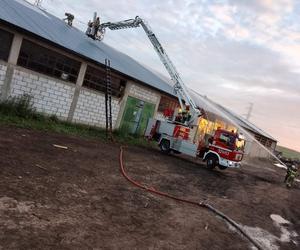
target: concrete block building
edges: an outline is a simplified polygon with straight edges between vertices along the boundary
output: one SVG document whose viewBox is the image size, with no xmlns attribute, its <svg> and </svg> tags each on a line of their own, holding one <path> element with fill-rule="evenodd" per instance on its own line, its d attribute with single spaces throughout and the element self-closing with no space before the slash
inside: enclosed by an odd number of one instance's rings
<svg viewBox="0 0 300 250">
<path fill-rule="evenodd" d="M 112 104 L 113 128 L 129 133 L 143 135 L 149 117 L 164 119 L 163 112 L 165 108 L 174 108 L 178 106 L 178 101 L 169 82 L 130 57 L 102 42 L 92 40 L 79 30 L 68 25 L 62 20 L 22 0 L 0 0 L 0 97 L 2 101 L 12 97 L 28 94 L 32 97 L 33 104 L 37 111 L 50 115 L 54 115 L 63 120 L 101 127 L 105 127 L 105 59 L 109 59 L 111 63 L 112 75 Z M 240 117 L 227 110 L 229 116 L 264 143 L 272 150 L 276 144 L 276 140 Z M 223 117 L 214 115 L 214 118 L 206 123 L 211 123 L 212 133 L 217 124 L 223 123 L 230 127 Z M 260 150 L 252 145 L 247 154 L 255 156 L 262 156 Z"/>
</svg>

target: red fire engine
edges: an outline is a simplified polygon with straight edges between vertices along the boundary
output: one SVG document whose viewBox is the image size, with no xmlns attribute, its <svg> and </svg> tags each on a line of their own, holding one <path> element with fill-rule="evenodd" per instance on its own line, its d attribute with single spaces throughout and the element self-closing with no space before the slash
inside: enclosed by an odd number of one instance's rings
<svg viewBox="0 0 300 250">
<path fill-rule="evenodd" d="M 181 124 L 172 122 L 156 120 L 157 119 L 150 119 L 146 131 L 145 136 L 158 141 L 161 151 L 168 154 L 172 152 L 177 153 L 183 153 L 195 157 L 201 157 L 206 163 L 208 168 L 212 169 L 217 166 L 222 170 L 229 168 L 236 168 L 240 167 L 240 162 L 242 161 L 244 152 L 244 146 L 245 142 L 243 137 L 237 133 L 232 132 L 222 129 L 217 129 L 213 135 L 206 134 L 203 136 L 199 135 L 204 139 L 193 141 L 190 137 L 191 128 Z"/>
</svg>

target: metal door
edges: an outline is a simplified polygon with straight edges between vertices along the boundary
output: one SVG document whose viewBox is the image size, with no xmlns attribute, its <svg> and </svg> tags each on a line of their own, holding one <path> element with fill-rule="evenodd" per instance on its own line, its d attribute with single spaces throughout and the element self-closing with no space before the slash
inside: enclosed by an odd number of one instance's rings
<svg viewBox="0 0 300 250">
<path fill-rule="evenodd" d="M 143 135 L 145 131 L 148 119 L 152 117 L 153 117 L 155 106 L 154 104 L 148 103 L 133 97 L 128 97 L 121 124 L 120 129 L 121 132 L 125 134 Z"/>
</svg>

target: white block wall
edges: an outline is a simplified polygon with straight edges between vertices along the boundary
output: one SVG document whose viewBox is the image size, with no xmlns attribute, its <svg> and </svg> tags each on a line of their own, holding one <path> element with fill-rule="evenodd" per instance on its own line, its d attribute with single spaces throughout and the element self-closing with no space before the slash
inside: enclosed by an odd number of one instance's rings
<svg viewBox="0 0 300 250">
<path fill-rule="evenodd" d="M 84 88 L 82 88 L 79 96 L 76 108 L 74 114 L 73 121 L 87 124 L 95 126 L 105 127 L 106 122 L 105 111 L 105 98 L 104 94 L 98 93 L 94 91 Z M 115 126 L 118 115 L 120 107 L 118 100 L 112 98 L 112 115 L 113 129 Z"/>
<path fill-rule="evenodd" d="M 7 66 L 3 64 L 0 63 L 0 96 L 2 92 L 2 87 L 4 83 L 4 81 L 6 74 Z"/>
<path fill-rule="evenodd" d="M 159 95 L 154 92 L 147 89 L 139 86 L 137 85 L 132 85 L 130 86 L 129 95 L 145 101 L 156 104 L 159 100 Z"/>
<path fill-rule="evenodd" d="M 27 71 L 22 71 L 15 68 L 11 84 L 11 91 L 10 96 L 20 96 L 24 94 L 30 94 L 33 98 L 33 102 L 34 106 L 38 112 L 42 112 L 50 115 L 53 114 L 57 115 L 60 118 L 66 119 L 68 116 L 75 88 L 75 83 L 73 87 L 71 83 L 64 83 L 57 80 L 56 82 L 53 78 L 44 77 L 38 74 L 30 73 Z"/>
<path fill-rule="evenodd" d="M 32 96 L 33 105 L 37 111 L 51 115 L 54 114 L 58 117 L 67 120 L 74 94 L 75 88 L 75 84 L 64 82 L 29 70 L 15 67 L 10 87 L 10 96 L 20 96 L 26 94 Z M 73 122 L 81 123 L 101 127 L 105 127 L 105 98 L 104 94 L 82 87 L 78 99 L 73 118 Z M 160 99 L 160 95 L 156 92 L 132 83 L 129 87 L 129 95 L 147 102 L 157 104 Z M 116 128 L 118 116 L 120 111 L 120 104 L 119 99 L 113 97 L 112 104 L 113 128 Z M 2 87 L 7 68 L 6 66 L 0 64 L 0 87 Z"/>
</svg>

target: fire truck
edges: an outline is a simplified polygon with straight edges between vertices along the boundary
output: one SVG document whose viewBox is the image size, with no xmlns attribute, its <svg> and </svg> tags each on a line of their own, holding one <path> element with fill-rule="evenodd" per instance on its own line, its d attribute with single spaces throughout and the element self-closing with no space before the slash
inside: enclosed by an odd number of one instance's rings
<svg viewBox="0 0 300 250">
<path fill-rule="evenodd" d="M 150 119 L 145 133 L 146 137 L 156 140 L 162 152 L 167 154 L 174 153 L 176 154 L 181 153 L 194 157 L 199 157 L 205 161 L 208 168 L 211 169 L 218 167 L 222 170 L 229 168 L 238 168 L 241 166 L 241 162 L 243 158 L 245 141 L 243 136 L 233 131 L 218 128 L 213 135 L 207 134 L 197 136 L 202 139 L 195 140 L 191 138 L 191 128 L 176 122 L 171 122 L 153 119 Z"/>
<path fill-rule="evenodd" d="M 163 120 L 149 119 L 145 135 L 149 138 L 156 139 L 162 152 L 167 153 L 181 153 L 195 157 L 200 157 L 207 163 L 207 167 L 211 169 L 217 166 L 221 169 L 234 168 L 240 167 L 240 163 L 243 158 L 244 138 L 240 135 L 232 131 L 217 129 L 213 135 L 197 135 L 197 131 L 199 120 L 204 115 L 204 111 L 199 108 L 191 97 L 177 70 L 159 41 L 147 23 L 143 19 L 138 16 L 134 18 L 118 22 L 108 22 L 100 24 L 95 12 L 93 22 L 89 22 L 88 28 L 85 34 L 95 40 L 103 40 L 106 28 L 113 30 L 142 27 L 148 37 L 160 59 L 169 74 L 174 85 L 174 93 L 178 98 L 180 109 L 174 111 L 172 118 Z"/>
</svg>

